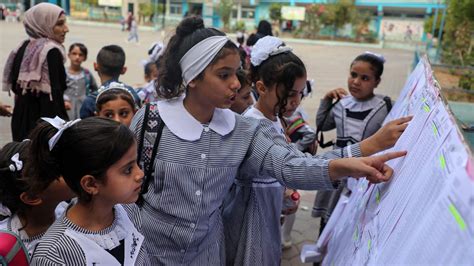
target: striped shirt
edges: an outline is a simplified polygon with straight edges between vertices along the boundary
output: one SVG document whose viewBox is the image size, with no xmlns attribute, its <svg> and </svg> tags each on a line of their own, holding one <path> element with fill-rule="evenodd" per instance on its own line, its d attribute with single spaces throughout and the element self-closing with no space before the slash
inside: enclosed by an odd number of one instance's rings
<svg viewBox="0 0 474 266">
<path fill-rule="evenodd" d="M 87 260 L 86 257 L 90 257 L 91 250 L 84 250 L 79 243 L 73 236 L 76 234 L 96 244 L 100 247 L 111 250 L 120 244 L 131 229 L 127 226 L 131 224 L 129 219 L 135 219 L 138 214 L 129 213 L 125 213 L 125 210 L 129 211 L 134 208 L 124 208 L 120 205 L 116 205 L 114 209 L 115 213 L 115 218 L 112 225 L 100 231 L 90 231 L 80 227 L 75 224 L 66 217 L 66 212 L 50 227 L 38 245 L 33 255 L 31 265 L 87 265 L 103 264 L 100 260 L 97 262 Z M 139 252 L 134 265 L 149 265 L 148 257 L 143 245 L 139 249 L 132 252 Z M 130 255 L 126 252 L 125 256 Z"/>
<path fill-rule="evenodd" d="M 210 125 L 202 125 L 184 110 L 182 99 L 167 104 L 166 108 L 160 109 L 164 102 L 159 102 L 160 115 L 165 123 L 154 165 L 153 179 L 149 185 L 141 215 L 143 233 L 145 237 L 145 244 L 153 264 L 223 265 L 225 261 L 223 242 L 223 227 L 220 207 L 239 171 L 250 176 L 272 176 L 284 185 L 292 188 L 312 190 L 319 189 L 335 189 L 330 179 L 328 169 L 329 160 L 323 159 L 299 152 L 294 146 L 289 145 L 283 137 L 276 132 L 269 121 L 260 121 L 233 114 L 234 125 L 224 118 L 230 110 L 216 109 Z M 131 127 L 140 143 L 140 134 L 144 116 L 144 109 L 140 109 L 134 117 Z M 200 129 L 200 132 L 191 132 L 193 136 L 197 133 L 198 138 L 191 140 L 184 138 L 185 133 L 179 131 L 178 123 L 182 123 L 182 128 Z M 360 155 L 360 149 L 357 144 L 340 151 L 340 157 L 348 157 L 348 151 L 354 156 Z M 226 123 L 232 127 L 226 135 L 215 131 L 226 132 Z M 156 108 L 152 108 L 149 112 L 157 112 Z M 151 137 L 145 134 L 145 138 Z"/>
</svg>

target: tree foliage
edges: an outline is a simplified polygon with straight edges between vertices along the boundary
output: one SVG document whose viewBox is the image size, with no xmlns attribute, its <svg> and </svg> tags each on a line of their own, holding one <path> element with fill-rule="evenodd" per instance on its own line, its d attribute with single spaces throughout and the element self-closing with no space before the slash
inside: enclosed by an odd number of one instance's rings
<svg viewBox="0 0 474 266">
<path fill-rule="evenodd" d="M 232 11 L 234 4 L 232 0 L 221 0 L 218 7 L 218 12 L 221 17 L 222 22 L 223 20 L 224 27 L 224 31 L 228 31 L 230 28 L 230 20 L 232 15 Z"/>
<path fill-rule="evenodd" d="M 474 41 L 474 1 L 470 0 L 450 0 L 447 11 L 445 30 L 445 36 L 443 42 L 443 56 L 442 60 L 447 63 L 463 65 L 474 65 L 474 59 L 473 51 Z"/>
</svg>

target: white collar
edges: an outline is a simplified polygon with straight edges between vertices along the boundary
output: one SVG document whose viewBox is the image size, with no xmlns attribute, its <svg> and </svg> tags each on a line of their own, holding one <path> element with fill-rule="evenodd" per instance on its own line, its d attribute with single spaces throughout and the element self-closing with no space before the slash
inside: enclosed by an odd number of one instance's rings
<svg viewBox="0 0 474 266">
<path fill-rule="evenodd" d="M 189 113 L 185 108 L 183 104 L 184 96 L 178 98 L 167 100 L 159 101 L 157 105 L 160 116 L 170 131 L 181 139 L 191 141 L 200 140 L 204 126 Z M 235 115 L 230 109 L 225 109 L 215 108 L 211 122 L 209 124 L 209 128 L 222 136 L 229 134 L 235 128 Z"/>
<path fill-rule="evenodd" d="M 366 111 L 372 109 L 378 104 L 379 104 L 381 100 L 380 96 L 375 94 L 372 98 L 365 100 L 361 101 L 357 99 L 350 95 L 347 96 L 342 98 L 340 102 L 344 108 L 349 109 L 354 112 L 361 112 Z"/>
</svg>

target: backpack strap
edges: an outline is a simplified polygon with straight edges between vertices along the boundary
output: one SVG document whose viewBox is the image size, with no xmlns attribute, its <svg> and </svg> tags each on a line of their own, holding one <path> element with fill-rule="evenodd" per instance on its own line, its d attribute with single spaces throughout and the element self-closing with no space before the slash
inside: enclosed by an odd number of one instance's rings
<svg viewBox="0 0 474 266">
<path fill-rule="evenodd" d="M 88 69 L 83 68 L 84 75 L 85 79 L 86 95 L 88 95 L 92 92 L 91 87 L 91 75 Z"/>
<path fill-rule="evenodd" d="M 329 115 L 333 107 L 339 102 L 341 98 L 335 101 L 337 102 L 332 103 L 327 112 L 324 118 L 321 122 L 321 123 L 317 125 L 317 128 L 316 135 L 318 139 L 319 146 L 322 148 L 331 147 L 329 146 L 334 146 L 334 142 L 332 141 L 326 142 L 325 144 L 324 139 L 323 131 L 321 130 Z"/>
<path fill-rule="evenodd" d="M 137 161 L 142 162 L 142 168 L 144 172 L 144 180 L 142 184 L 142 188 L 137 203 L 138 206 L 143 206 L 144 200 L 143 195 L 147 193 L 150 180 L 154 178 L 153 174 L 154 168 L 153 166 L 158 152 L 159 143 L 162 135 L 163 129 L 165 125 L 156 109 L 157 108 L 156 104 L 147 103 L 145 107 L 145 112 L 140 135 L 140 141 L 138 145 L 138 150 Z"/>
<path fill-rule="evenodd" d="M 0 265 L 12 265 L 25 266 L 29 265 L 29 257 L 27 249 L 19 237 L 15 234 L 10 231 L 0 230 Z"/>
<path fill-rule="evenodd" d="M 390 112 L 392 108 L 392 102 L 390 97 L 389 96 L 385 96 L 383 99 L 386 105 L 387 109 L 387 113 L 391 113 Z"/>
</svg>

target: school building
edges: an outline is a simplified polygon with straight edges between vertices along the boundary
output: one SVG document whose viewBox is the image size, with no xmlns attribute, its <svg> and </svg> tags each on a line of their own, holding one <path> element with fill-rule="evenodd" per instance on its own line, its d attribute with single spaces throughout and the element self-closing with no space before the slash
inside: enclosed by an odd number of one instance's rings
<svg viewBox="0 0 474 266">
<path fill-rule="evenodd" d="M 126 16 L 129 11 L 138 16 L 139 5 L 143 3 L 162 4 L 166 7 L 163 13 L 159 13 L 156 19 L 156 23 L 161 23 L 164 12 L 167 26 L 177 24 L 185 15 L 194 14 L 202 16 L 206 24 L 215 27 L 222 27 L 222 22 L 218 12 L 220 0 L 102 0 L 98 1 L 99 5 L 91 7 L 84 0 L 46 0 L 63 7 L 72 17 L 87 18 L 96 18 L 119 19 Z M 409 38 L 415 40 L 425 40 L 427 33 L 422 29 L 425 18 L 437 13 L 441 16 L 446 6 L 446 0 L 355 0 L 356 7 L 361 10 L 368 11 L 372 14 L 372 22 L 370 27 L 380 38 L 405 40 Z M 281 4 L 285 6 L 302 7 L 313 4 L 326 4 L 335 2 L 338 0 L 233 0 L 234 5 L 232 16 L 232 25 L 239 21 L 243 21 L 247 29 L 252 30 L 263 19 L 270 20 L 269 12 L 271 4 Z M 27 9 L 31 4 L 42 2 L 39 0 L 22 0 Z M 0 0 L 2 2 L 18 2 L 13 0 Z"/>
</svg>

